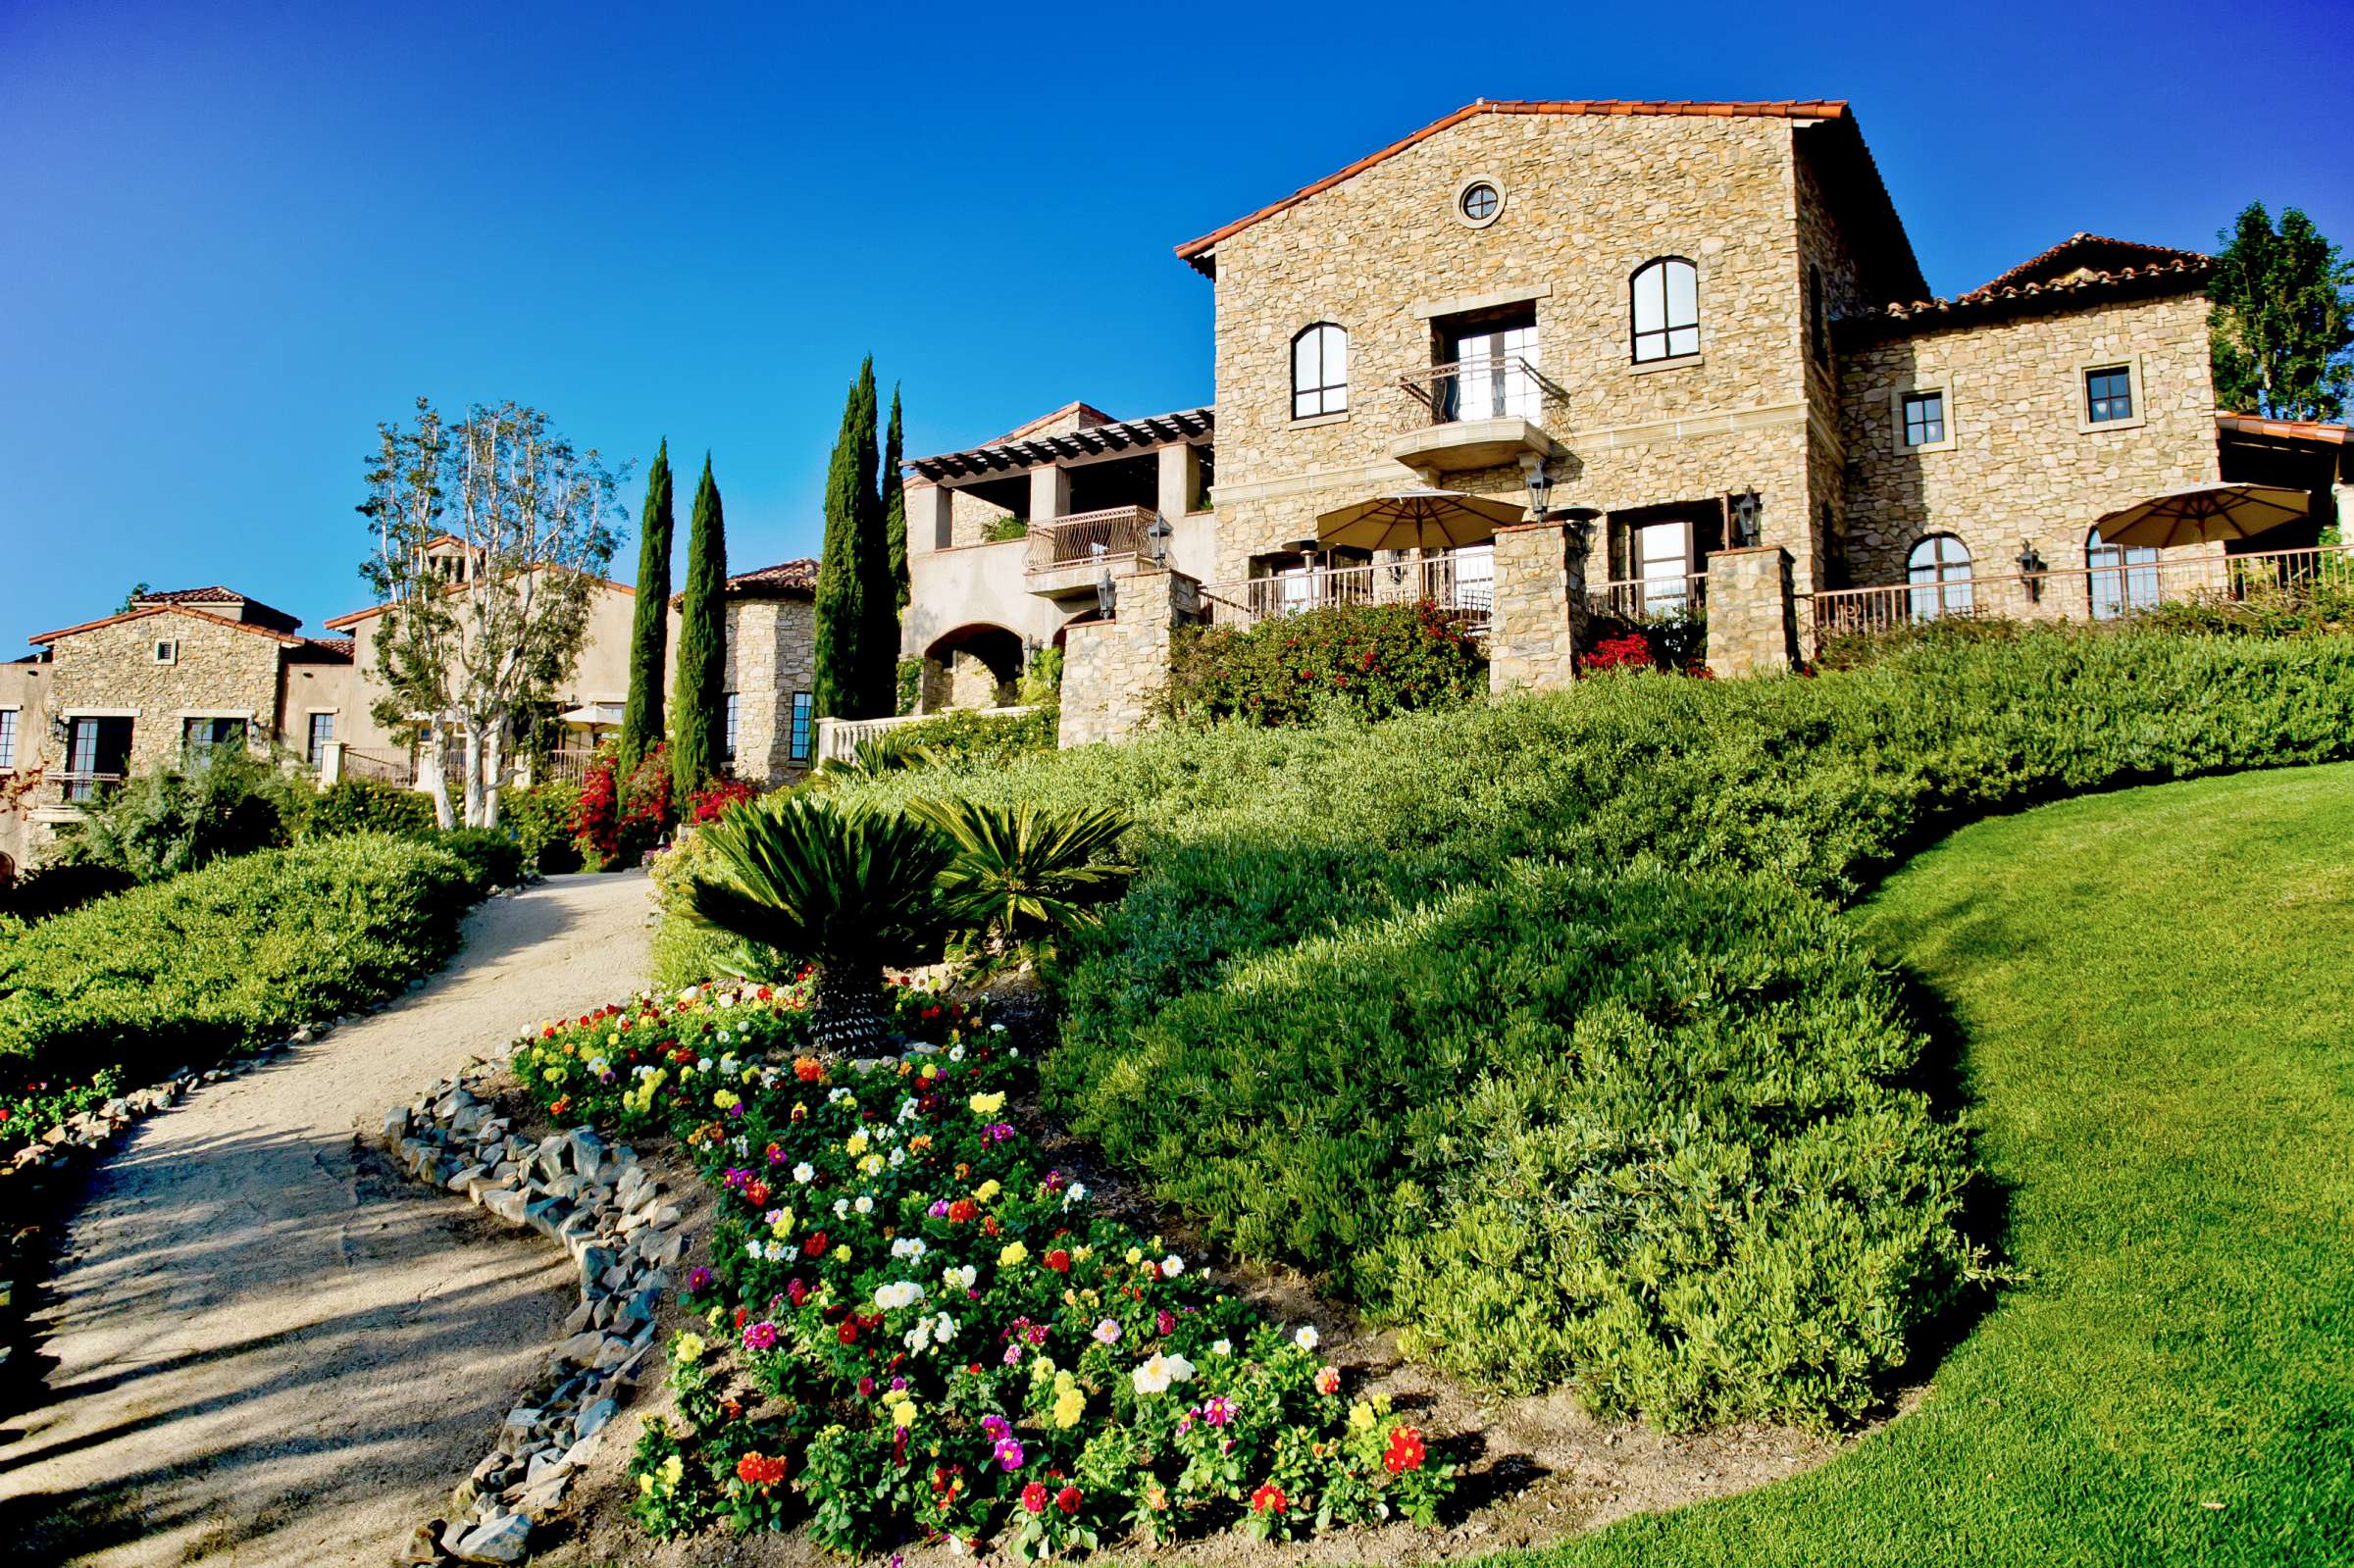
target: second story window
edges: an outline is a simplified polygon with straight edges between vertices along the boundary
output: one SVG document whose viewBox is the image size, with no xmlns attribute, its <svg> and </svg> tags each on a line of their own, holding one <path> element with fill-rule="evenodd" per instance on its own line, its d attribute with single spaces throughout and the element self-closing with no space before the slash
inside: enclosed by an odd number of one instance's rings
<svg viewBox="0 0 2354 1568">
<path fill-rule="evenodd" d="M 1903 444 L 1909 448 L 1942 444 L 1946 438 L 1946 413 L 1943 390 L 1907 392 L 1902 399 Z"/>
<path fill-rule="evenodd" d="M 19 710 L 12 708 L 0 708 L 0 771 L 9 771 L 15 767 L 16 740 Z"/>
<path fill-rule="evenodd" d="M 1292 340 L 1292 386 L 1293 418 L 1300 419 L 1345 412 L 1348 405 L 1348 342 L 1346 330 L 1336 325 L 1321 322 L 1305 329 Z"/>
<path fill-rule="evenodd" d="M 1631 287 L 1632 356 L 1636 364 L 1688 356 L 1699 352 L 1696 267 L 1680 257 L 1664 257 L 1648 262 L 1633 275 Z"/>
<path fill-rule="evenodd" d="M 2089 370 L 2084 374 L 2086 421 L 2094 425 L 2124 422 L 2133 418 L 2134 407 L 2129 367 L 2120 365 Z"/>
<path fill-rule="evenodd" d="M 723 760 L 732 765 L 737 758 L 739 734 L 739 694 L 732 692 L 724 694 L 724 711 Z"/>
</svg>

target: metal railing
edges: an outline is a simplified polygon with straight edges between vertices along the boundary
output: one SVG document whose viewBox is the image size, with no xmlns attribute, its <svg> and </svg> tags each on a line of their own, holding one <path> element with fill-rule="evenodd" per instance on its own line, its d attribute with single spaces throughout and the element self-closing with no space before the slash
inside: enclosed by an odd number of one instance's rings
<svg viewBox="0 0 2354 1568">
<path fill-rule="evenodd" d="M 1707 578 L 1705 572 L 1679 575 L 1613 581 L 1591 586 L 1586 593 L 1590 612 L 1631 620 L 1701 610 L 1705 606 Z"/>
<path fill-rule="evenodd" d="M 2237 602 L 2273 593 L 2297 594 L 2328 585 L 2354 591 L 2354 544 L 2241 554 L 2203 552 L 2021 575 L 1942 579 L 1860 588 L 1819 590 L 1812 595 L 1813 624 L 1818 637 L 1877 632 L 1948 617 L 2031 619 L 2109 620 L 2162 604 L 2200 601 Z"/>
<path fill-rule="evenodd" d="M 1031 573 L 1056 571 L 1095 560 L 1135 556 L 1145 545 L 1145 531 L 1158 515 L 1154 507 L 1131 506 L 1105 509 L 1051 519 L 1033 520 L 1029 526 L 1026 570 Z"/>
<path fill-rule="evenodd" d="M 543 766 L 533 767 L 533 784 L 558 781 L 579 784 L 585 781 L 589 766 L 595 755 L 594 748 L 557 748 L 546 755 Z"/>
<path fill-rule="evenodd" d="M 1429 370 L 1401 376 L 1396 383 L 1424 405 L 1433 424 L 1518 417 L 1540 425 L 1559 423 L 1559 412 L 1565 406 L 1566 393 L 1527 359 L 1518 355 L 1500 355 L 1432 366 Z"/>
<path fill-rule="evenodd" d="M 1493 560 L 1484 556 L 1474 561 L 1446 557 L 1287 573 L 1269 577 L 1211 584 L 1203 590 L 1202 599 L 1213 625 L 1250 625 L 1268 618 L 1335 607 L 1428 602 L 1476 631 L 1491 620 L 1494 600 Z"/>
<path fill-rule="evenodd" d="M 88 803 L 101 798 L 114 787 L 124 783 L 128 775 L 118 772 L 103 772 L 82 770 L 56 771 L 47 775 L 47 782 L 59 787 L 59 802 L 70 804 Z"/>
<path fill-rule="evenodd" d="M 897 729 L 943 717 L 938 712 L 892 716 L 856 721 L 832 718 L 816 719 L 815 762 L 850 759 L 861 742 L 883 736 Z M 970 710 L 984 717 L 1012 718 L 1037 711 L 1032 705 L 1016 705 Z"/>
<path fill-rule="evenodd" d="M 341 768 L 342 776 L 406 786 L 415 781 L 414 759 L 404 753 L 369 751 L 347 745 L 342 750 Z"/>
</svg>

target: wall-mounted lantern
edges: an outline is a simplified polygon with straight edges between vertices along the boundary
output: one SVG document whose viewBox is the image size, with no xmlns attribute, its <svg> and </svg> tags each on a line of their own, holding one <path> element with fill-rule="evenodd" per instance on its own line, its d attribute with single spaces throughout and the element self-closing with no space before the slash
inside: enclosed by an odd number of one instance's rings
<svg viewBox="0 0 2354 1568">
<path fill-rule="evenodd" d="M 1116 584 L 1107 566 L 1096 583 L 1097 606 L 1100 617 L 1106 620 L 1114 619 L 1116 607 Z"/>
<path fill-rule="evenodd" d="M 1753 548 L 1759 545 L 1761 536 L 1760 520 L 1763 500 L 1752 486 L 1733 499 L 1734 548 Z"/>
<path fill-rule="evenodd" d="M 1531 505 L 1532 519 L 1543 522 L 1547 516 L 1551 496 L 1557 481 L 1547 469 L 1544 459 L 1540 457 L 1528 471 L 1526 483 Z"/>
<path fill-rule="evenodd" d="M 1597 508 L 1580 506 L 1564 509 L 1561 516 L 1568 526 L 1568 541 L 1572 550 L 1581 556 L 1589 550 L 1594 524 L 1601 520 L 1604 514 Z"/>
<path fill-rule="evenodd" d="M 2039 602 L 2043 585 L 2041 575 L 2048 570 L 2048 564 L 2042 557 L 2032 541 L 2022 540 L 2022 548 L 2016 560 L 2030 602 Z"/>
<path fill-rule="evenodd" d="M 1155 511 L 1152 521 L 1144 531 L 1148 557 L 1154 566 L 1165 565 L 1168 558 L 1168 543 L 1173 533 L 1173 529 L 1162 515 Z"/>
</svg>

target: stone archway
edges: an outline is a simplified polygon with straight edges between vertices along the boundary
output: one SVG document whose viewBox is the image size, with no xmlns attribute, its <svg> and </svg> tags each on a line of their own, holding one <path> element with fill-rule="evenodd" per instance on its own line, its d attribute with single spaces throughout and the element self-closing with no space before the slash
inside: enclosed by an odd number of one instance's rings
<svg viewBox="0 0 2354 1568">
<path fill-rule="evenodd" d="M 1025 644 L 1019 633 L 997 624 L 975 623 L 954 628 L 934 640 L 925 650 L 919 708 L 926 714 L 953 708 L 986 708 L 1010 702 L 1025 661 Z"/>
</svg>

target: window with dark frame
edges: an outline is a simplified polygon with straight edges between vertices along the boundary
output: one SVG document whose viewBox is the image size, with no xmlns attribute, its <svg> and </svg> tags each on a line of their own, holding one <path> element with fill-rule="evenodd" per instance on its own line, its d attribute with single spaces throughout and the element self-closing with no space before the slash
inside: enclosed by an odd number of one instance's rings
<svg viewBox="0 0 2354 1568">
<path fill-rule="evenodd" d="M 797 691 L 792 694 L 791 717 L 789 734 L 789 760 L 795 762 L 807 762 L 811 755 L 811 737 L 813 703 L 813 694 L 807 691 Z"/>
<path fill-rule="evenodd" d="M 334 734 L 334 715 L 331 713 L 312 713 L 309 718 L 306 745 L 306 760 L 314 769 L 318 766 L 326 746 L 333 741 Z"/>
<path fill-rule="evenodd" d="M 15 761 L 18 709 L 0 709 L 0 771 L 13 770 Z"/>
<path fill-rule="evenodd" d="M 1904 444 L 1909 448 L 1944 442 L 1946 438 L 1946 420 L 1943 390 L 1909 392 L 1903 398 Z"/>
<path fill-rule="evenodd" d="M 1293 340 L 1292 369 L 1293 418 L 1302 419 L 1346 411 L 1348 404 L 1348 351 L 1346 330 L 1333 323 L 1317 323 L 1303 329 Z"/>
<path fill-rule="evenodd" d="M 723 761 L 732 764 L 737 758 L 739 732 L 739 693 L 730 692 L 724 695 L 723 722 Z"/>
<path fill-rule="evenodd" d="M 1927 620 L 1950 614 L 1970 615 L 1974 610 L 1971 554 L 1961 539 L 1950 533 L 1931 534 L 1915 543 L 1908 555 L 1907 568 L 1911 619 Z"/>
<path fill-rule="evenodd" d="M 184 719 L 183 723 L 182 743 L 183 751 L 193 758 L 206 756 L 217 747 L 246 742 L 246 721 L 235 718 L 217 718 L 201 717 Z"/>
<path fill-rule="evenodd" d="M 1500 205 L 1501 197 L 1494 185 L 1485 181 L 1477 181 L 1466 187 L 1460 198 L 1460 211 L 1465 218 L 1475 223 L 1484 223 L 1494 217 Z"/>
<path fill-rule="evenodd" d="M 1698 354 L 1697 268 L 1681 257 L 1662 257 L 1648 262 L 1631 277 L 1630 299 L 1633 361 L 1639 364 Z"/>
<path fill-rule="evenodd" d="M 2111 423 L 2131 419 L 2134 411 L 2129 367 L 2116 366 L 2089 370 L 2084 374 L 2087 419 L 2092 424 Z"/>
</svg>

